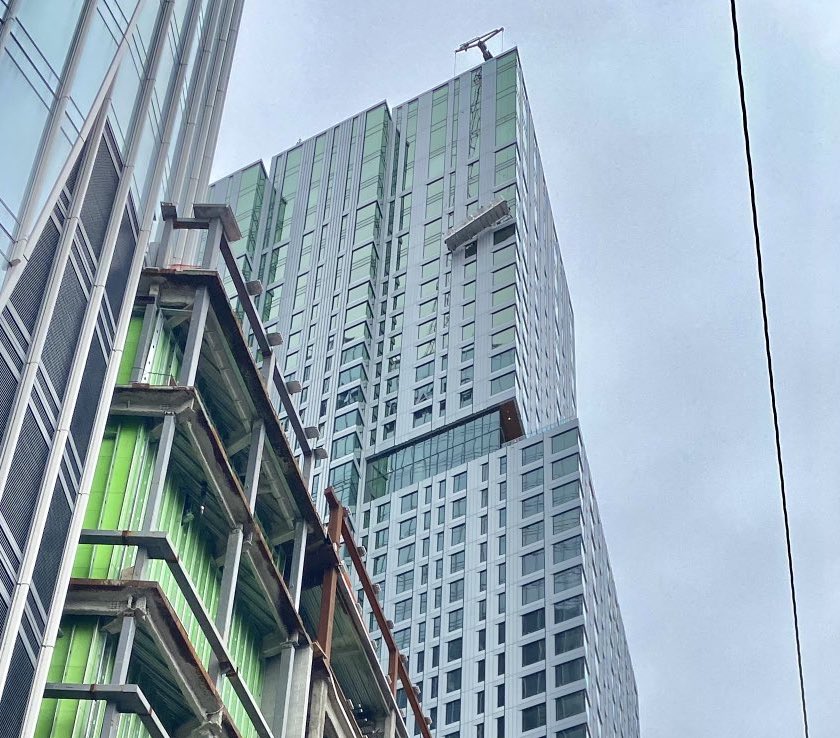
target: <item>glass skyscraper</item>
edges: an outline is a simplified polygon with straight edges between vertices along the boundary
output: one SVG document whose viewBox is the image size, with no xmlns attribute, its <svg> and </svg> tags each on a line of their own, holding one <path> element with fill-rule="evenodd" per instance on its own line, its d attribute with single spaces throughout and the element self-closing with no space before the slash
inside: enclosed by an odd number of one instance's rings
<svg viewBox="0 0 840 738">
<path fill-rule="evenodd" d="M 56 643 L 64 599 L 143 263 L 157 250 L 160 200 L 170 201 L 186 212 L 205 195 L 243 0 L 0 0 L 0 379 L 0 714 L 2 735 L 19 735 L 26 720 L 31 729 Z M 173 247 L 174 261 L 184 261 L 184 231 Z"/>
<path fill-rule="evenodd" d="M 211 200 L 229 203 L 245 227 L 236 256 L 245 277 L 258 282 L 258 305 L 267 328 L 284 339 L 277 358 L 287 379 L 300 382 L 299 408 L 306 425 L 319 429 L 329 456 L 314 468 L 312 494 L 323 512 L 323 490 L 331 485 L 349 510 L 386 610 L 438 737 L 635 738 L 639 733 L 636 687 L 576 413 L 573 313 L 518 55 L 514 49 L 394 108 L 381 103 L 274 157 L 269 172 L 256 162 L 211 186 Z M 378 649 L 376 622 L 364 611 Z"/>
</svg>

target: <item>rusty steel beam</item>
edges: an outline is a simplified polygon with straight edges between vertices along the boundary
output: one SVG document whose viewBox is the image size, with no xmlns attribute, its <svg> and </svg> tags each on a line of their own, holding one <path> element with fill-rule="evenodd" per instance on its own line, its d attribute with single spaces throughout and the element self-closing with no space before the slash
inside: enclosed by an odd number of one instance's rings
<svg viewBox="0 0 840 738">
<path fill-rule="evenodd" d="M 396 693 L 397 680 L 401 681 L 408 701 L 423 738 L 433 738 L 412 681 L 394 640 L 392 632 L 361 557 L 345 514 L 345 510 L 336 496 L 332 487 L 325 489 L 325 496 L 330 512 L 328 527 L 328 533 L 330 540 L 337 543 L 341 536 L 353 564 L 365 594 L 370 604 L 381 634 L 389 653 L 389 675 L 392 691 Z M 340 525 L 340 537 L 335 531 Z M 322 617 L 324 600 L 322 598 Z"/>
<path fill-rule="evenodd" d="M 318 627 L 317 639 L 325 657 L 329 659 L 331 651 L 335 612 L 335 607 L 340 561 L 340 557 L 338 563 L 334 566 L 330 566 L 325 570 L 322 580 L 321 602 Z M 337 555 L 345 516 L 343 507 L 333 495 L 331 501 L 328 497 L 330 511 L 327 529 L 327 536 Z"/>
</svg>

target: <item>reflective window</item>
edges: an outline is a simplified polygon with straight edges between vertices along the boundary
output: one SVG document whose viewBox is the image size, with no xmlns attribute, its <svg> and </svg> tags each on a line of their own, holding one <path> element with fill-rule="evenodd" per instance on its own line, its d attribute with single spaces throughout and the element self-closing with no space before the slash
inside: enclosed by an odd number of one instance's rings
<svg viewBox="0 0 840 738">
<path fill-rule="evenodd" d="M 522 710 L 522 731 L 532 730 L 546 725 L 546 705 L 542 703 Z"/>
<path fill-rule="evenodd" d="M 500 448 L 503 441 L 499 412 L 495 411 L 486 415 L 446 429 L 422 441 L 399 448 L 369 463 L 366 488 L 368 498 L 377 498 L 407 486 L 420 479 L 429 478 L 450 468 L 487 454 Z"/>
<path fill-rule="evenodd" d="M 585 675 L 585 666 L 583 657 L 555 666 L 555 687 L 561 687 L 583 679 Z"/>
<path fill-rule="evenodd" d="M 559 633 L 555 634 L 555 655 L 567 652 L 584 646 L 584 627 L 581 625 Z"/>
<path fill-rule="evenodd" d="M 586 692 L 582 690 L 559 698 L 555 699 L 556 711 L 556 719 L 560 720 L 586 712 Z"/>
</svg>

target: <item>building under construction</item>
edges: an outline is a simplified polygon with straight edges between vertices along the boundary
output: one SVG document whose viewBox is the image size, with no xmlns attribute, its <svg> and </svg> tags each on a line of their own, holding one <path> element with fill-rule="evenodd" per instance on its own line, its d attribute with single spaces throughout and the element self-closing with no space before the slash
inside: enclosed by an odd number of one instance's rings
<svg viewBox="0 0 840 738">
<path fill-rule="evenodd" d="M 278 336 L 265 333 L 252 304 L 260 285 L 243 281 L 229 244 L 240 237 L 239 227 L 229 207 L 195 205 L 193 217 L 179 217 L 174 207 L 163 206 L 163 237 L 152 266 L 143 270 L 82 530 L 69 532 L 80 541 L 35 731 L 39 738 L 166 736 L 285 737 L 408 736 L 400 704 L 410 706 L 426 737 L 431 734 L 364 565 L 343 507 L 328 490 L 330 514 L 326 530 L 311 500 L 307 484 L 313 459 L 323 453 L 313 446 L 313 429 L 303 427 L 290 396 L 298 387 L 285 380 L 273 357 Z M 207 231 L 199 265 L 171 264 L 173 246 L 191 230 Z M 389 659 L 386 676 L 361 614 L 363 597 L 372 605 Z M 296 457 L 278 419 L 278 407 L 291 424 L 299 453 Z M 234 286 L 244 318 L 236 316 L 224 285 Z M 344 561 L 350 561 L 362 588 L 354 591 Z"/>
</svg>

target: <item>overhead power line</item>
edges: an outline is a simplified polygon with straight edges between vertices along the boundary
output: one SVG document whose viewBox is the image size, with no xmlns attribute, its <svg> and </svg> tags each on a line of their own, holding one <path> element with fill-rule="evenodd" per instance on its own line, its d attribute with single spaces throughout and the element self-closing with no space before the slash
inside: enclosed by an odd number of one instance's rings
<svg viewBox="0 0 840 738">
<path fill-rule="evenodd" d="M 801 643 L 788 506 L 783 461 L 771 346 L 764 276 L 753 167 L 750 143 L 747 110 L 736 9 L 736 0 L 730 0 L 731 14 L 735 56 L 738 79 L 743 131 L 749 186 L 757 271 L 763 327 L 766 361 L 772 411 L 781 503 L 783 515 L 790 593 L 792 609 L 803 725 L 805 738 L 809 738 L 809 730 Z"/>
</svg>

